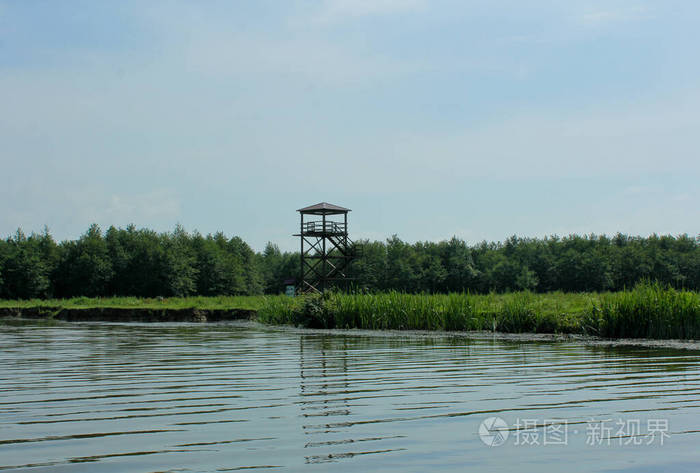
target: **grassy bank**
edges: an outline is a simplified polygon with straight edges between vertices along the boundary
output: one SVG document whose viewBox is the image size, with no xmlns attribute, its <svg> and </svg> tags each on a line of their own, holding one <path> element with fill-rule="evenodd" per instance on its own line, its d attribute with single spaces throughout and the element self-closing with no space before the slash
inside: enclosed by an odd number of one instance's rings
<svg viewBox="0 0 700 473">
<path fill-rule="evenodd" d="M 193 309 L 212 312 L 242 310 L 257 311 L 256 319 L 262 323 L 321 328 L 341 328 L 462 331 L 481 330 L 515 333 L 551 333 L 586 334 L 612 338 L 661 338 L 700 339 L 700 294 L 692 291 L 681 291 L 655 284 L 641 284 L 632 290 L 613 293 L 567 293 L 557 292 L 542 294 L 527 292 L 479 295 L 466 294 L 418 295 L 391 292 L 376 294 L 350 294 L 332 293 L 321 296 L 307 296 L 292 298 L 281 296 L 198 297 L 145 299 L 128 297 L 106 298 L 80 298 L 57 300 L 0 301 L 0 308 L 46 308 L 76 310 L 86 309 L 128 309 L 154 311 Z"/>
<path fill-rule="evenodd" d="M 286 298 L 267 299 L 258 312 L 258 320 L 264 323 L 287 324 L 320 328 L 337 328 L 435 330 L 459 331 L 488 330 L 512 333 L 554 333 L 587 334 L 615 338 L 672 338 L 689 339 L 700 338 L 700 294 L 689 291 L 679 291 L 654 284 L 644 284 L 632 290 L 615 293 L 591 294 L 556 293 L 540 294 L 525 292 L 481 295 L 459 294 L 437 295 L 413 295 L 394 292 L 372 295 L 328 294 L 324 296 L 309 296 L 292 299 Z"/>
<path fill-rule="evenodd" d="M 234 309 L 257 310 L 263 306 L 265 300 L 280 298 L 285 296 L 220 296 L 218 297 L 154 298 L 121 297 L 105 298 L 90 298 L 82 297 L 67 299 L 52 299 L 44 300 L 40 299 L 22 300 L 0 300 L 0 308 L 27 308 L 48 307 L 66 309 L 166 309 L 174 310 L 183 309 L 218 310 L 230 310 Z"/>
</svg>

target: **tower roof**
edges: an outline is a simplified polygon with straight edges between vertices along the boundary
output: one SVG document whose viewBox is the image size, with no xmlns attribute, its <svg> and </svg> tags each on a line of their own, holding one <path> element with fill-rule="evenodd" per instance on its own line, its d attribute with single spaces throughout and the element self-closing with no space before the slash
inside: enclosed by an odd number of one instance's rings
<svg viewBox="0 0 700 473">
<path fill-rule="evenodd" d="M 302 208 L 297 210 L 299 212 L 303 214 L 325 215 L 342 214 L 352 211 L 346 208 L 325 202 L 322 202 L 317 204 Z"/>
</svg>

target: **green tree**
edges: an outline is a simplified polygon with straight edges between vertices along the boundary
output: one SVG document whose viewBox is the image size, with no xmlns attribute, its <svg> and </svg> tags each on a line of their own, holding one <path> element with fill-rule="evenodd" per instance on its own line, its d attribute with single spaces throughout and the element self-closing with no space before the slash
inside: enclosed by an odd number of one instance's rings
<svg viewBox="0 0 700 473">
<path fill-rule="evenodd" d="M 178 224 L 168 240 L 166 240 L 166 249 L 165 253 L 166 261 L 166 278 L 168 295 L 183 297 L 190 295 L 196 292 L 196 280 L 198 273 L 196 266 L 196 258 L 193 250 L 190 244 L 190 238 L 188 234 L 181 225 Z"/>
<path fill-rule="evenodd" d="M 384 243 L 376 241 L 363 240 L 357 242 L 357 246 L 362 249 L 360 257 L 351 263 L 349 273 L 353 279 L 353 283 L 356 288 L 368 291 L 377 291 L 386 288 L 387 268 L 387 249 Z"/>
<path fill-rule="evenodd" d="M 52 259 L 50 252 L 53 248 L 48 247 L 48 240 L 53 241 L 47 231 L 42 235 L 33 234 L 29 237 L 25 236 L 21 229 L 17 229 L 15 236 L 6 240 L 2 257 L 3 285 L 3 297 L 13 299 L 25 299 L 39 297 L 49 297 L 52 293 L 50 278 Z"/>
<path fill-rule="evenodd" d="M 420 283 L 421 277 L 421 263 L 419 259 L 419 255 L 413 246 L 400 240 L 395 234 L 387 242 L 387 266 L 386 289 L 390 289 L 409 292 L 419 292 L 422 288 Z"/>
<path fill-rule="evenodd" d="M 234 257 L 242 271 L 242 276 L 243 280 L 241 285 L 238 290 L 240 294 L 248 294 L 250 295 L 262 293 L 263 283 L 262 276 L 257 265 L 258 261 L 254 252 L 248 244 L 244 242 L 241 238 L 236 236 L 231 238 L 227 244 L 227 249 Z"/>
<path fill-rule="evenodd" d="M 58 293 L 61 297 L 84 296 L 102 296 L 106 294 L 114 273 L 107 245 L 97 224 L 93 224 L 77 241 L 71 241 L 63 244 L 63 257 L 56 271 L 56 282 Z"/>
<path fill-rule="evenodd" d="M 476 285 L 476 281 L 479 276 L 479 272 L 475 267 L 471 252 L 465 241 L 454 237 L 447 242 L 443 242 L 442 249 L 443 265 L 446 271 L 445 286 L 445 291 L 458 292 L 474 289 Z"/>
</svg>

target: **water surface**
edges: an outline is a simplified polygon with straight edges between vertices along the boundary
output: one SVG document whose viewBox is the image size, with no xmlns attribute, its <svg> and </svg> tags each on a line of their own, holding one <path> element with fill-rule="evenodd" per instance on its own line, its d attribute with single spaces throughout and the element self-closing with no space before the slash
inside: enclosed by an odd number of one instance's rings
<svg viewBox="0 0 700 473">
<path fill-rule="evenodd" d="M 520 342 L 440 336 L 387 336 L 366 334 L 333 334 L 267 328 L 246 324 L 173 325 L 88 324 L 0 325 L 0 471 L 95 472 L 236 471 L 242 469 L 282 471 L 460 471 L 574 472 L 698 471 L 700 463 L 700 352 L 656 348 L 587 346 L 576 342 Z M 479 435 L 480 424 L 493 416 L 502 419 L 510 431 L 501 446 L 487 446 Z M 485 436 L 490 445 L 501 443 Z"/>
</svg>

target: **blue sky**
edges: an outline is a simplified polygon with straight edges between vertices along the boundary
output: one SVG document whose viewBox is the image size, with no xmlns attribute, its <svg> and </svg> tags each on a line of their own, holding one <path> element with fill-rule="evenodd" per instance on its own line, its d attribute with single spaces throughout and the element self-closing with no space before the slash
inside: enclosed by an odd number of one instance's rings
<svg viewBox="0 0 700 473">
<path fill-rule="evenodd" d="M 143 1 L 0 1 L 0 235 L 50 228 L 56 239 L 76 238 L 92 223 L 171 230 L 179 221 L 186 229 L 239 235 L 259 251 L 270 240 L 284 249 L 296 249 L 297 208 L 324 200 L 351 208 L 351 236 L 381 240 L 395 233 L 407 241 L 447 239 L 455 235 L 471 242 L 504 239 L 513 234 L 536 237 L 574 233 L 700 233 L 700 60 L 700 3 L 691 1 L 457 1 L 387 0 L 144 2 Z"/>
</svg>

